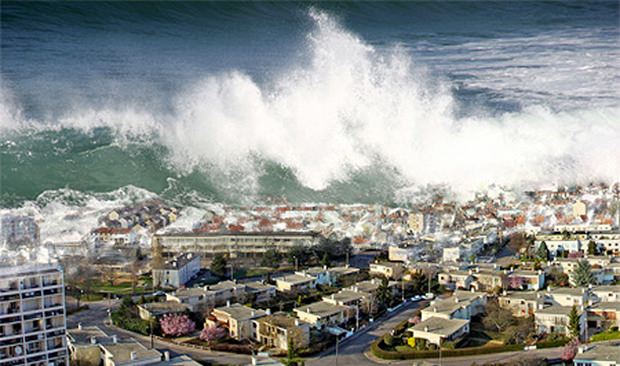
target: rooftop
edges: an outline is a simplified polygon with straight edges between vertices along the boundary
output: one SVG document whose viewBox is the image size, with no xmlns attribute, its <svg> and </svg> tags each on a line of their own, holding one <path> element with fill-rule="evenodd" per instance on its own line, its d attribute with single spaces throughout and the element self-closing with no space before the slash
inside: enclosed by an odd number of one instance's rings
<svg viewBox="0 0 620 366">
<path fill-rule="evenodd" d="M 159 265 L 155 265 L 154 269 L 164 270 L 177 269 L 181 268 L 185 266 L 193 260 L 197 258 L 200 260 L 199 256 L 192 253 L 184 253 L 186 254 L 179 255 L 168 259 Z"/>
<path fill-rule="evenodd" d="M 596 286 L 591 290 L 594 292 L 611 292 L 620 293 L 620 285 L 605 285 L 603 286 Z"/>
<path fill-rule="evenodd" d="M 576 361 L 585 361 L 589 360 L 604 361 L 620 363 L 620 347 L 618 344 L 612 345 L 604 345 L 600 344 L 592 346 L 584 352 L 577 354 L 574 359 Z"/>
<path fill-rule="evenodd" d="M 138 360 L 152 359 L 157 358 L 161 359 L 161 353 L 154 349 L 148 349 L 134 340 L 126 341 L 120 343 L 116 343 L 101 345 L 101 347 L 111 354 L 112 353 L 115 364 L 118 365 L 131 361 L 131 356 L 132 352 L 135 352 L 136 358 Z"/>
<path fill-rule="evenodd" d="M 157 236 L 164 237 L 222 237 L 226 236 L 239 237 L 311 237 L 313 238 L 318 236 L 318 233 L 311 231 L 304 232 L 296 231 L 285 231 L 255 232 L 222 231 L 223 232 L 190 232 L 176 233 L 172 232 L 168 233 L 157 234 Z"/>
<path fill-rule="evenodd" d="M 526 300 L 527 301 L 532 301 L 543 300 L 543 294 L 535 291 L 511 291 L 513 292 L 508 292 L 500 295 L 501 298 L 518 299 Z"/>
<path fill-rule="evenodd" d="M 97 326 L 90 326 L 86 327 L 80 327 L 72 329 L 67 329 L 67 336 L 71 341 L 74 344 L 78 345 L 91 344 L 91 340 L 94 336 L 98 343 L 107 341 L 108 339 L 111 341 L 113 337 L 110 337 Z"/>
<path fill-rule="evenodd" d="M 349 309 L 348 307 L 339 305 L 335 305 L 324 301 L 314 303 L 294 309 L 295 312 L 303 312 L 319 316 L 320 317 L 325 317 L 330 316 Z"/>
<path fill-rule="evenodd" d="M 164 302 L 155 302 L 138 305 L 138 306 L 143 308 L 148 311 L 154 315 L 161 315 L 169 313 L 178 313 L 187 311 L 189 309 L 186 305 L 179 303 L 175 301 L 166 301 Z"/>
<path fill-rule="evenodd" d="M 240 288 L 245 288 L 245 285 L 241 284 L 239 284 L 234 281 L 226 280 L 228 281 L 222 281 L 216 284 L 208 286 L 208 289 L 214 291 L 228 290 Z"/>
<path fill-rule="evenodd" d="M 324 296 L 322 300 L 334 300 L 340 302 L 347 302 L 359 300 L 364 298 L 369 295 L 363 292 L 358 292 L 346 290 L 342 290 L 337 293 L 332 294 L 328 296 Z"/>
<path fill-rule="evenodd" d="M 545 307 L 542 309 L 538 309 L 535 314 L 542 314 L 563 315 L 567 316 L 571 313 L 572 309 L 572 306 L 566 306 L 553 305 Z M 578 314 L 582 312 L 580 308 L 581 307 L 577 307 Z"/>
<path fill-rule="evenodd" d="M 450 336 L 469 323 L 469 320 L 459 319 L 447 319 L 436 317 L 431 317 L 410 328 L 411 330 L 415 331 L 439 334 L 444 337 Z"/>
<path fill-rule="evenodd" d="M 587 288 L 583 287 L 569 288 L 571 287 L 557 287 L 553 288 L 547 289 L 547 293 L 551 295 L 557 294 L 575 296 L 583 296 L 584 294 L 587 290 Z"/>
<path fill-rule="evenodd" d="M 266 315 L 265 311 L 258 309 L 254 309 L 241 304 L 236 303 L 229 305 L 225 306 L 214 309 L 214 311 L 220 312 L 225 314 L 234 319 L 238 320 L 242 320 L 258 318 Z"/>
<path fill-rule="evenodd" d="M 299 322 L 299 320 L 285 313 L 274 313 L 276 314 L 266 316 L 260 319 L 259 322 L 263 322 L 271 324 L 280 328 L 289 329 L 287 328 L 297 327 L 296 322 Z"/>
<path fill-rule="evenodd" d="M 591 310 L 596 310 L 607 311 L 614 310 L 612 311 L 620 312 L 620 302 L 601 302 L 596 304 L 591 307 Z"/>
<path fill-rule="evenodd" d="M 300 284 L 310 282 L 314 280 L 314 278 L 297 274 L 289 274 L 291 275 L 286 275 L 274 278 L 275 281 L 280 281 L 295 284 Z"/>
<path fill-rule="evenodd" d="M 191 359 L 189 356 L 185 355 L 179 355 L 181 356 L 174 357 L 167 361 L 162 361 L 158 363 L 153 364 L 150 366 L 200 366 L 201 364 Z"/>
</svg>

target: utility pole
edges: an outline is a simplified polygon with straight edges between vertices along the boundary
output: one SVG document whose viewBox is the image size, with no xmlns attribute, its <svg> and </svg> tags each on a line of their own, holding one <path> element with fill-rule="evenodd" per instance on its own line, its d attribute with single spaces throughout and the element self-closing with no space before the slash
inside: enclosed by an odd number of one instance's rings
<svg viewBox="0 0 620 366">
<path fill-rule="evenodd" d="M 338 359 L 339 343 L 339 336 L 336 336 L 336 343 L 335 354 L 336 352 L 335 366 L 338 366 Z"/>
</svg>

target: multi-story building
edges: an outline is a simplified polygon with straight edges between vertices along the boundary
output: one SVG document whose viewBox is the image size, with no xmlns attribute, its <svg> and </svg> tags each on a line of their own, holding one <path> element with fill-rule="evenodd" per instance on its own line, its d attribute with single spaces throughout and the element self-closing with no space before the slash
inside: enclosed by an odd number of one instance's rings
<svg viewBox="0 0 620 366">
<path fill-rule="evenodd" d="M 207 326 L 216 325 L 221 325 L 227 329 L 230 337 L 238 340 L 257 339 L 257 326 L 254 321 L 267 315 L 265 311 L 258 309 L 256 309 L 236 303 L 237 304 L 228 304 L 223 307 L 216 308 L 211 312 L 211 317 L 206 320 Z"/>
<path fill-rule="evenodd" d="M 63 272 L 61 266 L 37 264 L 33 265 L 5 266 L 0 268 L 0 366 L 24 365 L 43 366 L 69 366 L 65 336 L 66 328 Z"/>
<path fill-rule="evenodd" d="M 620 285 L 610 285 L 606 286 L 597 286 L 592 288 L 591 290 L 594 300 L 602 302 L 620 302 Z"/>
<path fill-rule="evenodd" d="M 197 275 L 200 270 L 200 256 L 190 253 L 179 255 L 160 264 L 154 263 L 152 272 L 153 276 L 154 286 L 159 287 L 170 287 L 177 288 L 183 286 L 190 280 Z"/>
<path fill-rule="evenodd" d="M 379 263 L 370 263 L 369 268 L 370 266 L 369 273 L 372 275 L 377 275 L 385 277 L 391 279 L 397 280 L 401 279 L 405 270 L 404 266 L 400 263 L 384 262 Z"/>
<path fill-rule="evenodd" d="M 289 342 L 291 342 L 298 348 L 306 348 L 310 343 L 310 325 L 306 323 L 302 322 L 298 319 L 284 313 L 277 313 L 275 314 L 266 316 L 254 321 L 257 332 L 257 341 L 262 344 L 271 347 L 282 350 L 288 350 Z"/>
<path fill-rule="evenodd" d="M 544 304 L 544 295 L 542 292 L 528 291 L 504 292 L 498 297 L 499 306 L 504 309 L 510 310 L 515 317 L 527 317 L 533 315 L 538 308 L 538 304 Z"/>
<path fill-rule="evenodd" d="M 319 235 L 314 232 L 233 232 L 219 233 L 201 232 L 191 233 L 168 233 L 155 235 L 153 239 L 153 246 L 160 249 L 162 253 L 173 254 L 191 252 L 200 254 L 206 257 L 212 257 L 217 254 L 226 255 L 230 258 L 260 258 L 269 248 L 281 252 L 287 252 L 292 248 L 299 245 L 309 247 L 318 243 Z"/>
<path fill-rule="evenodd" d="M 0 217 L 0 246 L 7 246 L 11 247 L 23 244 L 39 244 L 39 228 L 33 217 L 28 216 L 4 215 Z"/>
</svg>

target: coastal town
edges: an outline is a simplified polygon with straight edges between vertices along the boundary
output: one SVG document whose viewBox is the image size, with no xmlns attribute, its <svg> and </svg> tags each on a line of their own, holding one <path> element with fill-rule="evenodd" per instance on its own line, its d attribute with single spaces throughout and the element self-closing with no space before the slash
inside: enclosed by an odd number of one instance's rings
<svg viewBox="0 0 620 366">
<path fill-rule="evenodd" d="M 399 207 L 373 204 L 279 203 L 249 206 L 214 204 L 200 208 L 186 208 L 155 199 L 109 210 L 84 236 L 47 237 L 40 230 L 41 218 L 7 213 L 0 217 L 0 297 L 0 365 L 278 365 L 295 366 L 331 363 L 338 365 L 436 365 L 620 365 L 620 185 L 591 184 L 586 186 L 551 186 L 523 192 L 493 187 L 467 200 L 457 200 L 440 193 Z"/>
</svg>

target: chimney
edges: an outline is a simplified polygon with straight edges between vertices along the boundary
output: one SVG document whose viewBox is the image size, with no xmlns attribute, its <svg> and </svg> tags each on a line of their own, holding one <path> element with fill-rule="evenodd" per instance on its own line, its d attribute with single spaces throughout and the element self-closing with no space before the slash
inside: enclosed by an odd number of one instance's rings
<svg viewBox="0 0 620 366">
<path fill-rule="evenodd" d="M 268 307 L 265 311 L 266 315 L 271 315 L 271 309 L 269 308 Z"/>
<path fill-rule="evenodd" d="M 424 329 L 425 332 L 429 332 L 429 327 L 427 326 L 425 326 Z"/>
<path fill-rule="evenodd" d="M 502 296 L 506 296 L 507 295 L 507 291 L 505 290 L 502 291 Z"/>
<path fill-rule="evenodd" d="M 455 303 L 459 303 L 459 298 L 457 297 L 454 298 Z"/>
<path fill-rule="evenodd" d="M 115 334 L 113 335 L 112 336 L 112 342 L 115 344 L 118 342 L 117 335 Z"/>
<path fill-rule="evenodd" d="M 256 366 L 257 364 L 257 357 L 253 355 L 251 358 L 252 362 L 251 360 L 253 366 Z"/>
<path fill-rule="evenodd" d="M 296 318 L 294 321 L 294 324 L 297 328 L 300 324 L 299 319 Z"/>
<path fill-rule="evenodd" d="M 169 351 L 164 351 L 164 361 L 170 361 L 170 355 Z"/>
<path fill-rule="evenodd" d="M 331 297 L 332 300 L 336 299 L 335 298 L 335 294 L 332 294 Z"/>
<path fill-rule="evenodd" d="M 79 324 L 78 322 L 78 328 L 77 326 L 78 330 L 82 330 L 83 329 L 81 321 Z"/>
<path fill-rule="evenodd" d="M 95 336 L 91 336 L 90 339 L 90 343 L 94 345 L 95 344 L 97 343 L 96 338 Z"/>
<path fill-rule="evenodd" d="M 323 265 L 323 270 L 327 270 L 327 265 Z"/>
<path fill-rule="evenodd" d="M 135 361 L 137 358 L 137 353 L 135 351 L 131 351 L 130 355 L 130 359 L 133 361 Z"/>
<path fill-rule="evenodd" d="M 227 300 L 226 303 L 226 307 L 230 307 L 230 300 Z"/>
<path fill-rule="evenodd" d="M 543 273 L 542 269 L 539 269 L 538 271 L 538 275 L 542 275 Z"/>
<path fill-rule="evenodd" d="M 251 317 L 255 317 L 256 315 L 256 314 L 255 310 L 252 310 L 251 313 Z"/>
<path fill-rule="evenodd" d="M 547 291 L 550 292 L 551 291 L 551 287 L 550 284 L 547 288 Z"/>
<path fill-rule="evenodd" d="M 470 292 L 473 293 L 475 292 L 475 288 L 473 287 L 471 287 Z"/>
<path fill-rule="evenodd" d="M 540 310 L 544 309 L 544 304 L 543 303 L 539 303 L 538 305 L 538 309 Z"/>
</svg>

